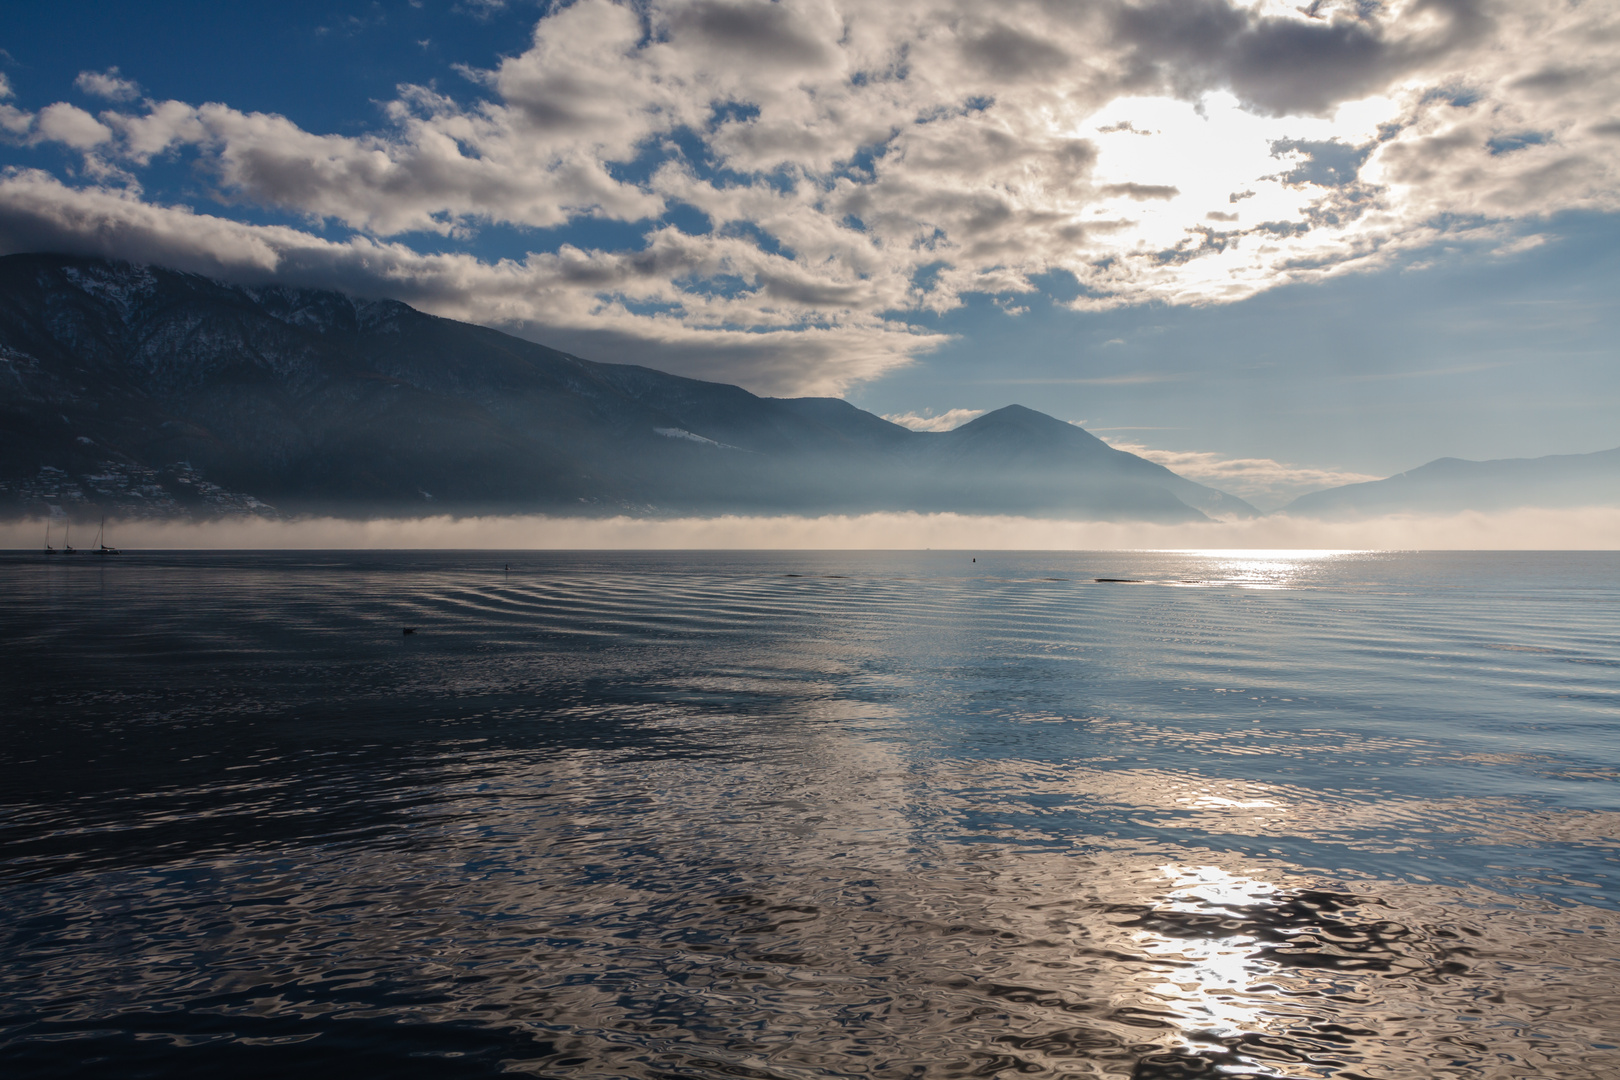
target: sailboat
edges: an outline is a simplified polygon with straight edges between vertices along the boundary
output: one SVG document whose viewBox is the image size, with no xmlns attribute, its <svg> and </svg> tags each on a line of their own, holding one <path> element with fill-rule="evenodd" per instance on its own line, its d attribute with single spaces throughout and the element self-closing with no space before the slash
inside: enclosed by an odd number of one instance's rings
<svg viewBox="0 0 1620 1080">
<path fill-rule="evenodd" d="M 51 519 L 47 515 L 47 526 L 45 539 L 44 554 L 51 555 L 57 554 L 57 550 L 49 544 L 50 536 Z"/>
<path fill-rule="evenodd" d="M 103 541 L 105 524 L 105 519 L 103 516 L 98 534 L 97 541 L 98 547 L 96 553 L 103 556 L 122 554 L 117 548 L 108 547 Z"/>
<path fill-rule="evenodd" d="M 69 519 L 65 525 L 64 544 L 62 554 L 67 555 L 77 554 L 77 551 L 71 547 L 70 541 L 71 519 Z"/>
</svg>

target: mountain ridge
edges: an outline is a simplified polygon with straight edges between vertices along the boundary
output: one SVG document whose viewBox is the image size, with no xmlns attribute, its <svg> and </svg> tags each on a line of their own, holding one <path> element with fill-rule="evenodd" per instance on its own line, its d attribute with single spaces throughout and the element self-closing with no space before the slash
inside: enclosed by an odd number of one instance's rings
<svg viewBox="0 0 1620 1080">
<path fill-rule="evenodd" d="M 521 512 L 609 514 L 811 513 L 918 510 L 1169 522 L 1257 514 L 1248 504 L 1102 442 L 1081 428 L 1017 405 L 994 411 L 950 432 L 915 432 L 833 398 L 761 398 L 739 387 L 674 376 L 646 366 L 597 363 L 490 329 L 428 315 L 395 300 L 360 300 L 328 290 L 232 285 L 194 274 L 98 259 L 36 254 L 0 257 L 0 380 L 10 391 L 0 406 L 0 499 L 16 512 L 51 507 L 76 514 L 96 509 L 143 517 L 247 512 L 342 515 Z"/>
<path fill-rule="evenodd" d="M 1530 507 L 1551 509 L 1620 504 L 1620 447 L 1616 448 L 1592 453 L 1547 455 L 1535 458 L 1509 458 L 1478 461 L 1445 456 L 1390 477 L 1311 492 L 1294 499 L 1274 513 L 1332 519 L 1398 513 L 1451 513 L 1467 511 L 1487 512 Z"/>
</svg>

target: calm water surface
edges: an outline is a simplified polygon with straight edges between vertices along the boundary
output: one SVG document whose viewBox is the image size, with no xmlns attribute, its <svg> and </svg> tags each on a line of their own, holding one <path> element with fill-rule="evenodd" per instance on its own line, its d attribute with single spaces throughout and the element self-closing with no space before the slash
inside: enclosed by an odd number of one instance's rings
<svg viewBox="0 0 1620 1080">
<path fill-rule="evenodd" d="M 130 554 L 111 560 L 0 556 L 0 1071 L 9 1077 L 535 1076 L 667 1078 L 953 1077 L 1612 1077 L 1620 1075 L 1620 556 L 1612 554 L 955 554 L 553 554 L 487 553 Z"/>
</svg>

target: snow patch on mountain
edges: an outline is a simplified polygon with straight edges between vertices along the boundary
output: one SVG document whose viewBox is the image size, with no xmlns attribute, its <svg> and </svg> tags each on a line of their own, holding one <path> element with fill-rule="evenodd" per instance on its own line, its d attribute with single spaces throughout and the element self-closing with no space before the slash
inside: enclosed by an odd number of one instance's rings
<svg viewBox="0 0 1620 1080">
<path fill-rule="evenodd" d="M 653 433 L 669 438 L 686 440 L 726 450 L 741 450 L 742 448 L 716 441 L 679 428 L 655 427 Z"/>
<path fill-rule="evenodd" d="M 155 293 L 157 286 L 156 276 L 149 267 L 114 263 L 99 265 L 67 266 L 62 268 L 63 275 L 80 289 L 112 306 L 127 326 L 139 310 L 141 303 Z"/>
</svg>

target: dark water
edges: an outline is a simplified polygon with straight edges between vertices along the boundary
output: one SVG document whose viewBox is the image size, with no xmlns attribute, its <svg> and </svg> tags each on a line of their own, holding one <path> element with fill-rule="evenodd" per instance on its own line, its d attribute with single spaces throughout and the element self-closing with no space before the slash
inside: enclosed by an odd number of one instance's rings
<svg viewBox="0 0 1620 1080">
<path fill-rule="evenodd" d="M 1236 555 L 678 554 L 307 554 L 1 558 L 0 1072 L 9 1077 L 555 1076 L 612 1077 L 1614 1077 L 1620 1071 L 1620 557 L 1612 554 Z"/>
</svg>

